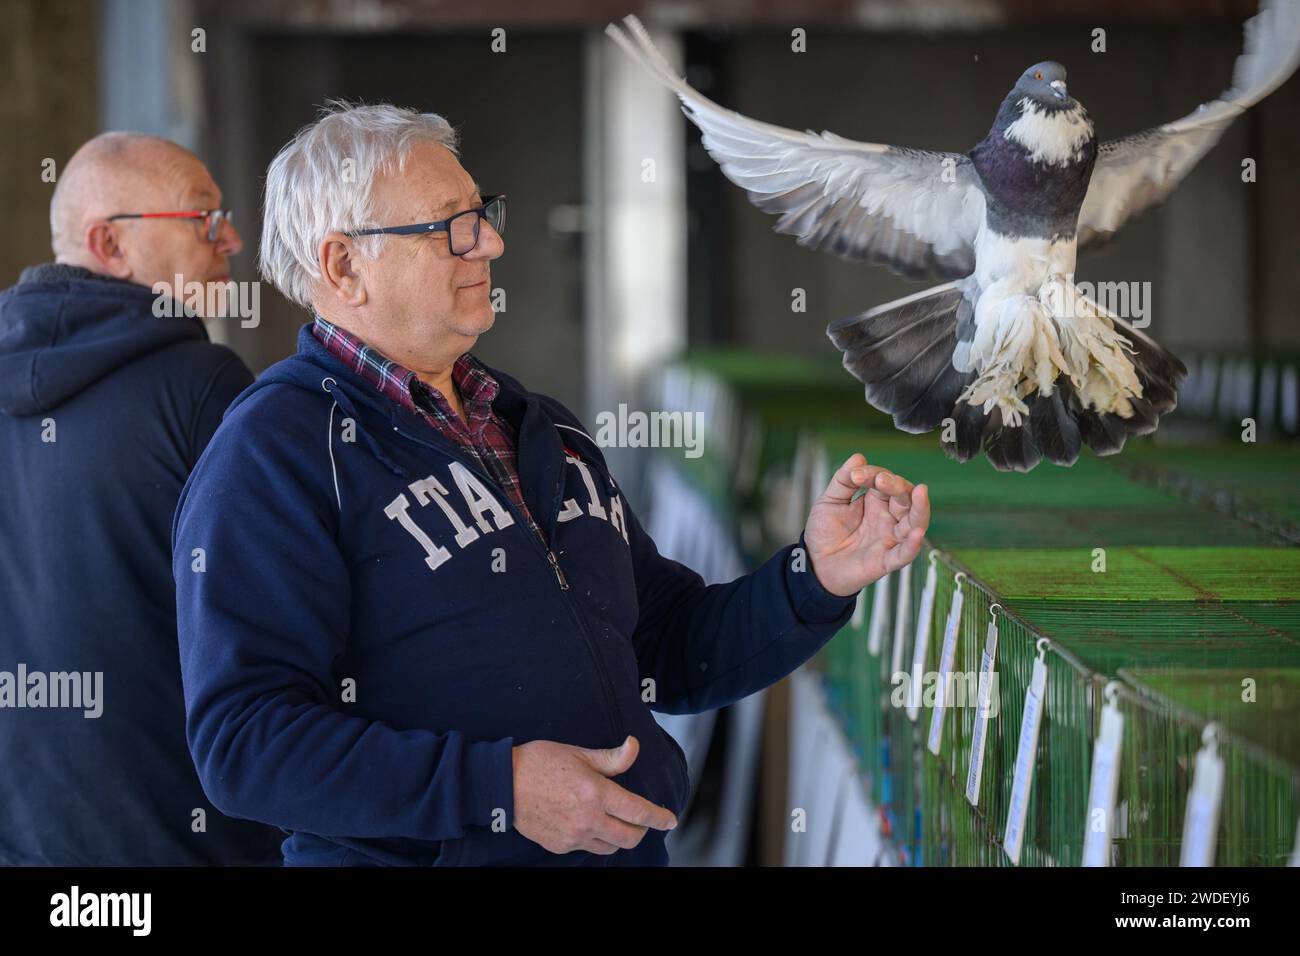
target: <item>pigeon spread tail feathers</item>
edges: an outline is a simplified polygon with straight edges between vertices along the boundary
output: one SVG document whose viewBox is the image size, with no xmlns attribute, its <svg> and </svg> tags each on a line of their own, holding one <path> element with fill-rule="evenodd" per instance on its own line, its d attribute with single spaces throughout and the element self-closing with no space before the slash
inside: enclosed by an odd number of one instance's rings
<svg viewBox="0 0 1300 956">
<path fill-rule="evenodd" d="M 946 453 L 964 463 L 983 451 L 995 469 L 1028 472 L 1044 458 L 1057 465 L 1072 466 L 1085 444 L 1099 456 L 1120 452 L 1129 434 L 1142 435 L 1155 431 L 1160 417 L 1175 409 L 1179 385 L 1188 372 L 1182 362 L 1141 332 L 1080 296 L 1076 315 L 1094 314 L 1098 330 L 1110 330 L 1128 361 L 1115 363 L 1121 375 L 1130 365 L 1136 378 L 1131 391 L 1116 388 L 1110 396 L 1124 411 L 1102 411 L 1107 398 L 1089 392 L 1105 391 L 1110 383 L 1067 332 L 1065 348 L 1057 352 L 1064 374 L 1024 397 L 1020 415 L 1004 411 L 1004 406 L 992 400 L 990 408 L 966 401 L 980 377 L 974 366 L 959 370 L 960 361 L 949 360 L 967 350 L 974 334 L 976 284 L 970 279 L 951 282 L 831 323 L 826 332 L 844 355 L 843 366 L 865 384 L 865 398 L 873 406 L 891 415 L 898 430 L 917 434 L 939 429 Z M 1027 349 L 1052 347 L 1053 339 L 1040 337 L 1025 344 Z M 1073 366 L 1063 352 L 1075 352 Z"/>
<path fill-rule="evenodd" d="M 947 454 L 963 462 L 982 452 L 1000 470 L 1028 471 L 1042 460 L 1071 466 L 1085 444 L 1100 456 L 1120 452 L 1128 435 L 1150 433 L 1175 405 L 1186 367 L 1153 340 L 1082 294 L 1072 281 L 1078 248 L 1107 241 L 1124 224 L 1165 199 L 1238 116 L 1284 82 L 1300 66 L 1300 0 L 1261 0 L 1260 13 L 1245 24 L 1245 49 L 1234 67 L 1233 86 L 1218 99 L 1175 121 L 1117 140 L 1098 143 L 1087 111 L 1069 94 L 1063 65 L 1044 61 L 1026 70 L 1004 100 L 987 137 L 967 153 L 919 150 L 778 127 L 721 107 L 688 85 L 665 60 L 635 16 L 605 31 L 623 50 L 679 98 L 709 154 L 759 209 L 779 216 L 775 230 L 795 237 L 800 245 L 881 266 L 910 277 L 950 282 L 834 323 L 827 330 L 850 372 L 864 383 L 867 402 L 892 415 L 898 428 L 914 434 L 938 429 Z"/>
</svg>

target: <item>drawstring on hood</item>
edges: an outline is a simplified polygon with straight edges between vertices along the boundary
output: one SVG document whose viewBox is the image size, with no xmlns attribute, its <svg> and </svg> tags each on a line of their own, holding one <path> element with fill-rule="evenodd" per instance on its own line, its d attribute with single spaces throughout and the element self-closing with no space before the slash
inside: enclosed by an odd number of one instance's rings
<svg viewBox="0 0 1300 956">
<path fill-rule="evenodd" d="M 386 456 L 373 436 L 361 426 L 360 418 L 355 407 L 343 389 L 339 387 L 336 379 L 330 375 L 321 380 L 320 386 L 334 401 L 354 423 L 354 428 L 362 435 L 367 446 L 379 462 L 399 476 L 405 478 L 411 477 L 409 472 Z M 333 417 L 331 413 L 329 443 L 331 462 L 333 466 Z M 335 485 L 337 494 L 337 472 L 335 472 Z"/>
</svg>

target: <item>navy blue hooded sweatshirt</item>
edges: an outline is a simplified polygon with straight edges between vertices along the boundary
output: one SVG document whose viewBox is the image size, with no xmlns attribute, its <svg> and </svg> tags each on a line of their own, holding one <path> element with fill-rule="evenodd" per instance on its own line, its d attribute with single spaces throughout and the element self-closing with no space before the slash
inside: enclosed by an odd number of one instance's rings
<svg viewBox="0 0 1300 956">
<path fill-rule="evenodd" d="M 650 714 L 698 712 L 723 706 L 779 680 L 817 651 L 848 619 L 854 602 L 825 591 L 806 560 L 787 545 L 750 576 L 708 587 L 694 571 L 659 554 L 608 472 L 600 449 L 571 411 L 491 368 L 502 388 L 493 406 L 516 428 L 522 496 L 551 545 L 545 546 L 501 489 L 454 443 L 366 383 L 326 350 L 304 326 L 297 354 L 273 366 L 235 402 L 183 492 L 174 530 L 179 635 L 191 750 L 208 796 L 223 812 L 283 827 L 285 860 L 291 865 L 666 864 L 663 832 L 650 830 L 636 848 L 605 856 L 587 853 L 552 854 L 515 831 L 511 747 L 543 738 L 588 748 L 616 748 L 629 733 L 640 740 L 639 757 L 616 783 L 680 815 L 689 792 L 683 753 Z"/>
<path fill-rule="evenodd" d="M 204 796 L 186 744 L 169 535 L 180 490 L 231 399 L 253 379 L 233 351 L 210 342 L 199 319 L 154 317 L 152 290 L 62 264 L 26 269 L 17 285 L 0 294 L 0 865 L 166 865 L 278 863 L 278 830 L 222 817 Z"/>
</svg>

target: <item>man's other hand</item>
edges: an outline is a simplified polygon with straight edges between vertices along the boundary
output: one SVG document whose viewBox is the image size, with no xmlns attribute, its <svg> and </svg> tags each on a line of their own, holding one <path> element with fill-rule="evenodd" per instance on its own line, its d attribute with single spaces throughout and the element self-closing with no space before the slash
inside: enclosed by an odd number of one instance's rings
<svg viewBox="0 0 1300 956">
<path fill-rule="evenodd" d="M 677 825 L 676 817 L 669 811 L 627 790 L 608 779 L 628 771 L 639 753 L 639 741 L 629 735 L 620 747 L 611 749 L 588 749 L 551 741 L 537 741 L 513 747 L 514 827 L 524 836 L 556 855 L 579 850 L 606 855 L 637 846 L 649 828 L 668 831 Z"/>
</svg>

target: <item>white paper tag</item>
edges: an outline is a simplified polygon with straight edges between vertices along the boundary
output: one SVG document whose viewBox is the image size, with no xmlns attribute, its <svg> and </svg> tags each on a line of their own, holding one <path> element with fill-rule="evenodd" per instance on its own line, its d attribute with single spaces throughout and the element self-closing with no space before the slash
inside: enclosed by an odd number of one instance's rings
<svg viewBox="0 0 1300 956">
<path fill-rule="evenodd" d="M 1110 862 L 1120 761 L 1122 753 L 1124 717 L 1113 701 L 1107 701 L 1102 712 L 1099 734 L 1094 747 L 1085 830 L 1083 854 L 1083 867 L 1109 867 Z"/>
<path fill-rule="evenodd" d="M 1217 753 L 1217 747 L 1211 731 L 1212 723 L 1206 730 L 1211 735 L 1197 754 L 1192 783 L 1186 806 L 1180 864 L 1185 867 L 1207 867 L 1214 866 L 1219 816 L 1224 780 L 1224 763 Z"/>
<path fill-rule="evenodd" d="M 947 694 L 952 682 L 952 668 L 960 632 L 961 616 L 964 596 L 959 580 L 954 586 L 953 598 L 946 624 L 944 642 L 942 648 L 938 674 L 939 683 L 929 731 L 928 748 L 933 755 L 939 756 L 940 752 L 943 726 L 947 703 Z"/>
<path fill-rule="evenodd" d="M 980 787 L 991 704 L 993 669 L 995 664 L 998 636 L 997 620 L 990 620 L 986 634 L 986 643 L 982 653 L 978 692 L 979 708 L 976 715 L 971 748 L 971 756 L 966 785 L 966 798 L 972 806 L 977 806 Z"/>
<path fill-rule="evenodd" d="M 905 648 L 905 636 L 907 625 L 910 619 L 910 581 L 911 567 L 909 563 L 899 570 L 897 597 L 894 617 L 893 644 L 891 656 L 891 668 L 889 676 L 891 680 L 902 671 Z"/>
<path fill-rule="evenodd" d="M 880 656 L 888 612 L 888 604 L 890 597 L 890 581 L 892 577 L 890 573 L 877 580 L 873 587 L 872 606 L 868 638 L 868 653 L 872 656 Z"/>
<path fill-rule="evenodd" d="M 1035 658 L 1030 685 L 1026 695 L 1015 765 L 1012 789 L 1003 843 L 1004 849 L 1014 865 L 1019 864 L 1037 751 L 1037 746 L 1047 674 L 1043 657 Z"/>
<path fill-rule="evenodd" d="M 907 708 L 908 717 L 913 723 L 918 720 L 922 697 L 921 686 L 928 647 L 936 588 L 936 570 L 934 562 L 931 562 L 927 572 L 920 603 L 913 647 L 913 654 Z"/>
</svg>

